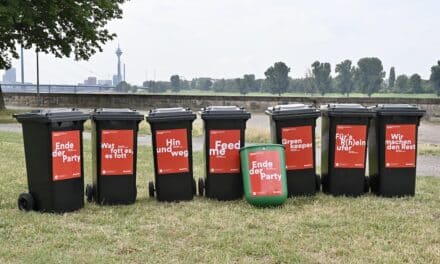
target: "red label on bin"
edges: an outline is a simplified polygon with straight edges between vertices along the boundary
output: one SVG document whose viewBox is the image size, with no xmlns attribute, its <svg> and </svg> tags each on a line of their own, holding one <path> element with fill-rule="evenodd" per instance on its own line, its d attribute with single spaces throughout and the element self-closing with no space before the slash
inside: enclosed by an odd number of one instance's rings
<svg viewBox="0 0 440 264">
<path fill-rule="evenodd" d="M 364 125 L 336 125 L 335 146 L 335 155 L 334 168 L 365 168 L 365 159 L 366 139 L 367 127 Z"/>
<path fill-rule="evenodd" d="M 133 175 L 133 151 L 134 134 L 133 130 L 102 130 L 101 135 L 101 175 L 105 176 L 112 175 Z"/>
<path fill-rule="evenodd" d="M 286 159 L 286 170 L 293 170 L 313 168 L 313 147 L 312 126 L 300 126 L 298 127 L 292 127 L 282 128 L 281 135 L 282 139 L 282 143 L 285 147 Z"/>
<path fill-rule="evenodd" d="M 401 124 L 391 125 L 385 125 L 385 167 L 390 168 L 414 168 L 416 165 L 416 125 L 414 124 L 403 125 Z"/>
<path fill-rule="evenodd" d="M 68 179 L 79 178 L 81 177 L 81 155 L 80 134 L 80 130 L 75 130 L 71 131 L 60 131 L 52 132 L 52 177 L 53 181 L 66 180 Z"/>
<path fill-rule="evenodd" d="M 252 196 L 274 196 L 282 194 L 281 168 L 280 167 L 280 156 L 278 151 L 263 151 L 251 152 L 248 154 L 249 166 L 249 170 L 251 193 Z"/>
<path fill-rule="evenodd" d="M 240 130 L 210 130 L 209 134 L 210 140 L 209 145 L 209 163 L 210 167 L 209 169 L 211 173 L 236 173 L 240 172 L 240 159 L 239 155 L 240 145 Z"/>
<path fill-rule="evenodd" d="M 182 173 L 189 171 L 189 155 L 188 146 L 187 129 L 172 129 L 168 130 L 156 130 L 156 148 L 157 156 L 158 172 L 159 174 Z"/>
</svg>

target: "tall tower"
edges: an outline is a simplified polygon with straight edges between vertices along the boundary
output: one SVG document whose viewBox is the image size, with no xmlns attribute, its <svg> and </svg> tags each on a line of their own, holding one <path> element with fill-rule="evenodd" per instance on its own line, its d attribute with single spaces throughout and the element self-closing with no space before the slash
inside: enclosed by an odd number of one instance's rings
<svg viewBox="0 0 440 264">
<path fill-rule="evenodd" d="M 122 54 L 122 50 L 120 48 L 118 43 L 118 47 L 116 51 L 116 54 L 118 58 L 117 69 L 117 84 L 115 85 L 120 84 L 118 83 L 122 81 L 121 67 L 121 63 L 120 58 Z"/>
</svg>

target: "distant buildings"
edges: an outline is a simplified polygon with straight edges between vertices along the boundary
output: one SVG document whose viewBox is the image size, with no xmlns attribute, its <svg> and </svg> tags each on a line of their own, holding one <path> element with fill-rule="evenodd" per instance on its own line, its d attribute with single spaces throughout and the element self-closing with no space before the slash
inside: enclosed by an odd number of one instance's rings
<svg viewBox="0 0 440 264">
<path fill-rule="evenodd" d="M 103 86 L 112 86 L 112 80 L 99 80 L 97 81 L 98 85 Z"/>
<path fill-rule="evenodd" d="M 6 70 L 4 74 L 3 73 L 2 83 L 9 84 L 15 84 L 16 82 L 16 70 L 15 68 L 11 68 L 7 70 Z"/>
<path fill-rule="evenodd" d="M 84 85 L 91 85 L 89 86 L 97 85 L 97 78 L 95 77 L 89 77 L 85 80 L 84 81 Z"/>
</svg>

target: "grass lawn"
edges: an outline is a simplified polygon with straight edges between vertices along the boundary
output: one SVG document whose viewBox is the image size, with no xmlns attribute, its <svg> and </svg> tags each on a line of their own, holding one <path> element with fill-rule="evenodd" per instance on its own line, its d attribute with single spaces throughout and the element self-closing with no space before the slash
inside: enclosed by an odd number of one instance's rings
<svg viewBox="0 0 440 264">
<path fill-rule="evenodd" d="M 403 262 L 438 263 L 440 256 L 440 178 L 418 177 L 416 196 L 411 198 L 389 199 L 369 195 L 359 198 L 332 197 L 322 194 L 312 197 L 289 199 L 283 207 L 259 209 L 249 205 L 244 201 L 219 202 L 197 197 L 193 202 L 169 203 L 159 203 L 147 196 L 147 181 L 153 178 L 151 149 L 141 145 L 138 157 L 138 201 L 132 206 L 98 206 L 94 204 L 86 204 L 85 208 L 76 212 L 60 215 L 21 212 L 17 209 L 16 200 L 18 194 L 27 190 L 24 156 L 21 134 L 0 132 L 0 263 L 155 263 L 290 263 L 294 262 L 309 263 L 399 263 Z M 90 142 L 85 140 L 85 183 L 91 183 L 91 169 Z M 202 176 L 203 157 L 201 152 L 194 152 L 195 178 Z"/>
</svg>

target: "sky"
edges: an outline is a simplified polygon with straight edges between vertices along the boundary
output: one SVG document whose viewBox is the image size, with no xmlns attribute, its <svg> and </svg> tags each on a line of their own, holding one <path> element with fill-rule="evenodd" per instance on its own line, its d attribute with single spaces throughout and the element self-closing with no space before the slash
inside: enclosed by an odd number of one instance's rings
<svg viewBox="0 0 440 264">
<path fill-rule="evenodd" d="M 188 80 L 196 77 L 235 78 L 252 72 L 258 78 L 264 78 L 264 71 L 275 62 L 283 60 L 291 69 L 290 76 L 294 78 L 303 77 L 314 60 L 331 63 L 333 72 L 337 63 L 350 58 L 355 64 L 361 57 L 377 57 L 381 59 L 387 74 L 391 66 L 395 66 L 397 75 L 419 73 L 424 79 L 429 78 L 430 68 L 440 57 L 440 42 L 438 10 L 440 10 L 440 1 L 382 0 L 317 0 L 311 1 L 265 0 L 131 0 L 123 5 L 123 19 L 111 21 L 108 25 L 109 30 L 118 34 L 118 38 L 105 44 L 103 52 L 95 55 L 88 61 L 75 61 L 69 58 L 60 59 L 50 55 L 40 54 L 40 84 L 78 84 L 92 75 L 100 79 L 111 79 L 117 70 L 115 50 L 119 44 L 123 52 L 121 59 L 126 66 L 126 80 L 130 83 L 139 85 L 146 80 L 167 80 L 175 73 Z M 35 52 L 28 49 L 25 53 L 25 82 L 36 82 Z M 17 80 L 20 81 L 20 62 L 14 59 L 13 66 L 17 68 Z"/>
</svg>

